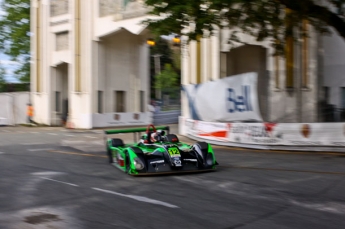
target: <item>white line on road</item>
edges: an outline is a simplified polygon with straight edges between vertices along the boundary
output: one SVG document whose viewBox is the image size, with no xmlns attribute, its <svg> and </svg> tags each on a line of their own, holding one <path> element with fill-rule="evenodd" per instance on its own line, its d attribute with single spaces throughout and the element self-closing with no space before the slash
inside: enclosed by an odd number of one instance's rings
<svg viewBox="0 0 345 229">
<path fill-rule="evenodd" d="M 52 148 L 45 148 L 41 149 L 29 149 L 27 150 L 33 152 L 40 151 L 45 151 L 52 150 Z"/>
<path fill-rule="evenodd" d="M 77 187 L 80 187 L 78 185 L 70 183 L 65 182 L 52 179 L 44 177 L 40 177 L 43 179 L 57 182 L 69 185 Z"/>
<path fill-rule="evenodd" d="M 65 135 L 69 137 L 74 137 L 76 135 Z"/>
<path fill-rule="evenodd" d="M 30 132 L 33 134 L 38 134 L 38 132 Z"/>
<path fill-rule="evenodd" d="M 47 171 L 43 171 L 45 172 L 36 172 L 30 173 L 33 175 L 42 176 L 46 176 L 59 175 L 66 174 L 63 172 Z"/>
<path fill-rule="evenodd" d="M 96 138 L 98 137 L 90 136 L 86 136 L 84 137 L 91 138 Z"/>
<path fill-rule="evenodd" d="M 47 143 L 21 143 L 23 144 L 19 144 L 22 145 L 43 145 Z"/>
<path fill-rule="evenodd" d="M 92 189 L 103 192 L 120 196 L 125 197 L 139 201 L 144 202 L 150 203 L 153 204 L 160 205 L 171 208 L 179 208 L 178 206 L 174 205 L 164 202 L 152 199 L 145 197 L 132 195 L 128 195 L 120 193 L 107 190 L 96 188 L 92 188 Z"/>
<path fill-rule="evenodd" d="M 55 133 L 47 133 L 50 135 L 58 135 Z"/>
<path fill-rule="evenodd" d="M 0 154 L 4 154 L 4 152 L 0 152 Z"/>
</svg>

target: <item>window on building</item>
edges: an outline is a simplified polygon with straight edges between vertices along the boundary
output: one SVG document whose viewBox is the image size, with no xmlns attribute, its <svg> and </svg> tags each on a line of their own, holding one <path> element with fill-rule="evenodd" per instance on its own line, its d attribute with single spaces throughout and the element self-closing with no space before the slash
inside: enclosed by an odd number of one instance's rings
<svg viewBox="0 0 345 229">
<path fill-rule="evenodd" d="M 345 109 L 345 87 L 342 87 L 341 90 L 341 96 L 342 108 Z"/>
<path fill-rule="evenodd" d="M 61 101 L 61 92 L 57 91 L 55 93 L 55 110 L 56 112 L 60 112 L 61 110 L 61 103 L 60 105 Z"/>
<path fill-rule="evenodd" d="M 123 8 L 123 2 L 118 0 L 100 0 L 99 3 L 99 13 L 100 17 L 102 17 L 114 14 L 121 12 L 122 12 Z"/>
<path fill-rule="evenodd" d="M 103 113 L 103 91 L 98 91 L 98 110 L 97 108 L 98 113 Z"/>
<path fill-rule="evenodd" d="M 125 107 L 126 99 L 126 92 L 124 91 L 115 91 L 114 95 L 115 97 L 114 102 L 115 100 L 115 112 L 126 112 L 126 105 Z"/>
<path fill-rule="evenodd" d="M 52 17 L 60 15 L 67 14 L 68 12 L 68 8 L 69 0 L 50 0 L 50 14 Z"/>
<path fill-rule="evenodd" d="M 140 112 L 145 112 L 145 93 L 144 91 L 140 91 L 139 93 L 140 103 Z"/>
<path fill-rule="evenodd" d="M 309 51 L 308 46 L 308 24 L 307 20 L 303 20 L 303 24 L 302 28 L 303 32 L 302 33 L 303 39 L 302 48 L 303 68 L 303 87 L 306 88 L 308 87 L 309 80 L 308 75 L 309 70 L 308 65 L 309 67 L 308 54 Z"/>
<path fill-rule="evenodd" d="M 324 99 L 327 104 L 329 103 L 329 87 L 323 87 L 324 95 Z"/>
<path fill-rule="evenodd" d="M 68 32 L 60 32 L 62 33 L 57 33 L 56 36 L 56 51 L 65 50 L 67 50 L 69 47 L 68 36 Z"/>
<path fill-rule="evenodd" d="M 294 45 L 293 30 L 293 26 L 291 21 L 287 21 L 286 23 L 287 29 L 287 34 L 285 47 L 286 55 L 286 88 L 293 88 L 294 86 Z M 286 13 L 287 15 L 291 13 L 291 11 L 290 9 L 286 9 Z"/>
</svg>

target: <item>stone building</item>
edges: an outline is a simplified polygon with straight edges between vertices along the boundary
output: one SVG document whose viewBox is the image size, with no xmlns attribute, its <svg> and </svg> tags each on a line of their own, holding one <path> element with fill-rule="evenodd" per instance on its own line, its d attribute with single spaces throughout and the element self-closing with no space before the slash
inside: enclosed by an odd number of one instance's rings
<svg viewBox="0 0 345 229">
<path fill-rule="evenodd" d="M 199 43 L 194 41 L 188 44 L 183 45 L 182 58 L 182 84 L 196 84 L 248 72 L 256 72 L 258 75 L 258 100 L 261 114 L 264 121 L 277 122 L 316 122 L 318 119 L 318 98 L 320 91 L 318 80 L 319 69 L 319 37 L 312 27 L 306 25 L 305 29 L 308 30 L 309 38 L 301 38 L 297 41 L 291 40 L 287 42 L 287 50 L 286 57 L 282 57 L 274 56 L 274 51 L 269 42 L 258 42 L 251 36 L 244 34 L 239 35 L 242 40 L 245 44 L 241 43 L 230 46 L 228 42 L 231 31 L 226 29 L 219 31 L 210 38 L 201 38 Z M 182 117 L 190 118 L 186 95 L 183 95 L 182 104 Z"/>
<path fill-rule="evenodd" d="M 34 122 L 50 125 L 60 125 L 62 119 L 67 118 L 67 122 L 76 128 L 85 128 L 147 124 L 151 122 L 151 115 L 147 108 L 149 92 L 149 48 L 147 44 L 148 32 L 144 25 L 140 23 L 146 16 L 147 10 L 141 1 L 117 0 L 31 0 L 31 17 L 32 47 L 31 98 L 35 111 Z"/>
</svg>

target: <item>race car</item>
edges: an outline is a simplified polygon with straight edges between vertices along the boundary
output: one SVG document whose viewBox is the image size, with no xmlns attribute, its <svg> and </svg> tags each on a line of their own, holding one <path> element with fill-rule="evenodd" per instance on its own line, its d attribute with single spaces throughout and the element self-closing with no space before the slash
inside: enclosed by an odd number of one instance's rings
<svg viewBox="0 0 345 229">
<path fill-rule="evenodd" d="M 180 142 L 178 137 L 174 134 L 169 134 L 170 126 L 161 126 L 157 127 L 150 125 L 146 128 L 137 128 L 117 130 L 105 130 L 106 142 L 106 149 L 109 160 L 110 163 L 121 170 L 130 175 L 145 175 L 171 173 L 195 172 L 210 171 L 215 170 L 217 163 L 214 152 L 210 144 L 203 142 L 197 142 L 192 145 Z M 108 135 L 117 134 L 121 133 L 134 133 L 134 139 L 135 143 L 125 144 L 121 138 L 108 138 Z M 136 143 L 137 133 L 140 136 L 140 140 Z"/>
</svg>

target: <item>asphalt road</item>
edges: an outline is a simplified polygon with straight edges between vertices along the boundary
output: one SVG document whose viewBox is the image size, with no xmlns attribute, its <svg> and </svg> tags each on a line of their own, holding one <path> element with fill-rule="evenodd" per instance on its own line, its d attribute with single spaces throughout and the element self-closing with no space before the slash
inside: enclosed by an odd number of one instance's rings
<svg viewBox="0 0 345 229">
<path fill-rule="evenodd" d="M 51 229 L 114 228 L 195 228 L 216 229 L 297 228 L 306 229 L 345 228 L 345 171 L 343 154 L 283 153 L 232 149 L 224 147 L 215 147 L 217 159 L 220 164 L 216 172 L 182 175 L 139 177 L 128 176 L 107 163 L 102 143 L 103 139 L 100 131 L 71 131 L 60 128 L 18 128 L 0 127 L 0 229 L 34 229 L 47 228 Z"/>
</svg>

